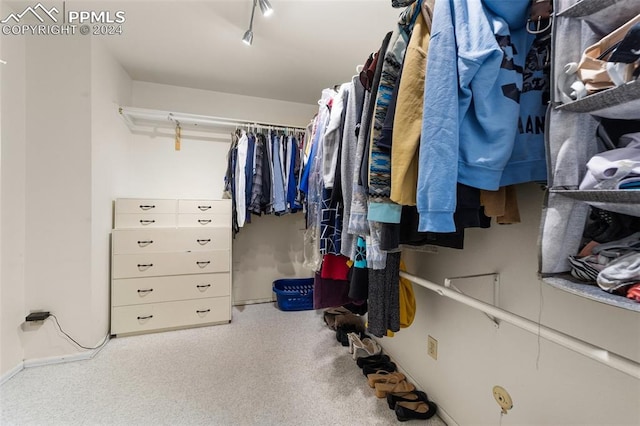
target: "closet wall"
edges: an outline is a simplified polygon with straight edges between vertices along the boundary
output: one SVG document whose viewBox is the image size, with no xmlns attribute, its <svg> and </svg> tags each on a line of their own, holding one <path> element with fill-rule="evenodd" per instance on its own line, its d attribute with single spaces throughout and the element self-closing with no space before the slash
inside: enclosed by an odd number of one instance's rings
<svg viewBox="0 0 640 426">
<path fill-rule="evenodd" d="M 25 40 L 21 38 L 0 37 L 0 49 L 2 59 L 7 61 L 10 65 L 0 65 L 0 118 L 1 122 L 0 147 L 0 301 L 0 375 L 19 365 L 23 357 L 23 347 L 21 342 L 18 318 L 24 314 L 24 288 L 25 214 L 24 208 L 25 188 L 25 160 L 24 156 L 25 136 Z M 0 2 L 0 11 L 3 17 L 7 11 L 6 3 Z"/>
<path fill-rule="evenodd" d="M 485 424 L 519 425 L 597 424 L 640 425 L 640 381 L 506 323 L 498 328 L 482 313 L 414 284 L 417 303 L 416 319 L 412 326 L 397 333 L 395 337 L 381 339 L 384 347 L 425 389 L 429 395 L 460 425 Z M 537 243 L 543 194 L 537 184 L 518 185 L 518 198 L 523 223 L 466 230 L 464 251 L 441 248 L 434 254 L 403 251 L 409 272 L 439 284 L 447 277 L 500 272 L 500 288 L 499 307 L 534 321 L 540 319 L 542 324 L 640 362 L 640 317 L 635 313 L 584 299 L 540 283 L 537 277 L 538 248 Z M 453 281 L 454 285 L 471 296 L 492 304 L 492 277 Z M 504 386 L 513 398 L 514 408 L 500 420 L 499 408 L 492 395 L 494 385 Z M 426 354 L 428 334 L 438 339 L 438 359 L 434 360 Z"/>
<path fill-rule="evenodd" d="M 227 135 L 219 142 L 183 139 L 181 152 L 174 151 L 173 138 L 131 134 L 118 113 L 118 105 L 124 105 L 291 124 L 304 126 L 318 108 L 314 106 L 132 81 L 99 40 L 89 38 L 3 37 L 2 58 L 10 63 L 2 69 L 1 237 L 2 263 L 0 267 L 1 332 L 0 337 L 0 377 L 6 378 L 25 364 L 58 361 L 70 357 L 87 356 L 60 335 L 51 319 L 40 325 L 24 324 L 24 317 L 32 310 L 47 310 L 57 315 L 65 331 L 87 346 L 97 345 L 108 331 L 110 231 L 112 227 L 112 203 L 115 198 L 130 197 L 187 198 L 217 198 L 221 196 L 229 139 Z M 301 267 L 303 215 L 278 218 L 258 218 L 238 236 L 234 257 L 239 301 L 271 300 L 271 281 L 284 276 L 310 276 Z"/>
<path fill-rule="evenodd" d="M 222 134 L 222 141 L 204 141 L 184 139 L 180 151 L 175 151 L 173 137 L 161 138 L 131 134 L 129 140 L 129 150 L 123 164 L 116 172 L 119 180 L 127 183 L 119 188 L 119 197 L 196 198 L 218 198 L 222 196 L 230 136 Z M 300 213 L 290 215 L 278 217 L 270 215 L 261 217 L 252 216 L 251 223 L 242 228 L 233 243 L 233 304 L 272 300 L 272 280 L 285 277 L 308 277 L 313 275 L 302 266 L 304 215 Z M 143 82 L 135 81 L 133 85 L 132 105 L 137 107 L 197 114 L 294 125 L 304 127 L 317 110 L 317 105 L 310 105 Z"/>
<path fill-rule="evenodd" d="M 108 191 L 108 176 L 117 164 L 110 153 L 126 141 L 118 136 L 118 128 L 127 135 L 117 114 L 102 114 L 127 99 L 122 92 L 131 81 L 118 64 L 89 38 L 4 37 L 3 54 L 8 63 L 2 80 L 3 102 L 10 107 L 3 108 L 2 169 L 2 228 L 2 296 L 2 375 L 33 360 L 54 360 L 77 355 L 77 347 L 62 337 L 51 320 L 39 325 L 24 324 L 24 316 L 32 310 L 48 310 L 55 314 L 66 331 L 85 345 L 92 346 L 100 342 L 108 330 L 108 234 L 102 235 L 111 225 L 111 197 Z"/>
</svg>

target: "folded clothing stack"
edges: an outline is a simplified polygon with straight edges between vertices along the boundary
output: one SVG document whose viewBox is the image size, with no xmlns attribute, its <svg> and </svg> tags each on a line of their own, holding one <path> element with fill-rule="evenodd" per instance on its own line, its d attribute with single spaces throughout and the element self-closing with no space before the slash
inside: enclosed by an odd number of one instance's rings
<svg viewBox="0 0 640 426">
<path fill-rule="evenodd" d="M 606 292 L 626 295 L 630 287 L 640 283 L 640 231 L 624 238 L 606 243 L 591 245 L 590 252 L 583 256 L 570 256 L 571 274 L 580 280 L 595 283 Z"/>
<path fill-rule="evenodd" d="M 584 178 L 580 184 L 579 189 L 584 190 L 597 189 L 595 190 L 618 189 L 640 189 L 640 134 L 636 134 L 630 135 L 625 135 L 631 137 L 631 141 L 625 146 L 600 153 L 593 156 L 587 163 L 587 171 Z"/>
</svg>

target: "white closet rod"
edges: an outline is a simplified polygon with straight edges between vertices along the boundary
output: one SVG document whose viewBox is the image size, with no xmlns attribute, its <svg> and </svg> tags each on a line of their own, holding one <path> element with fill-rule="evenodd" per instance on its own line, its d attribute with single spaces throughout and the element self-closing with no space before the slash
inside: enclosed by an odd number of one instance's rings
<svg viewBox="0 0 640 426">
<path fill-rule="evenodd" d="M 291 125 L 251 121 L 191 114 L 130 107 L 120 107 L 119 111 L 122 116 L 130 127 L 134 128 L 142 126 L 156 125 L 159 127 L 175 127 L 178 123 L 182 126 L 192 126 L 197 129 L 220 129 L 221 127 L 236 128 L 256 127 L 265 128 L 270 128 L 280 130 L 292 130 L 305 131 L 303 127 Z"/>
<path fill-rule="evenodd" d="M 557 344 L 638 379 L 640 379 L 640 363 L 584 341 L 551 328 L 544 326 L 520 316 L 496 307 L 443 286 L 404 272 L 400 272 L 400 276 L 437 293 L 495 317 L 531 333 Z"/>
</svg>

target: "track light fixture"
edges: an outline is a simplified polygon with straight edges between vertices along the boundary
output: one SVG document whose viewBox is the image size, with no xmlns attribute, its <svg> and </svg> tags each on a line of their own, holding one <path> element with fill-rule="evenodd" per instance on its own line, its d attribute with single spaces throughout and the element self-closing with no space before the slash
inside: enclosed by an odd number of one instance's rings
<svg viewBox="0 0 640 426">
<path fill-rule="evenodd" d="M 249 46 L 252 44 L 253 38 L 253 33 L 252 29 L 250 29 L 245 32 L 242 40 L 245 44 Z"/>
<path fill-rule="evenodd" d="M 249 28 L 244 34 L 242 40 L 246 45 L 251 46 L 253 39 L 253 30 L 252 30 L 255 11 L 257 4 L 259 3 L 261 11 L 264 17 L 269 16 L 273 13 L 273 8 L 268 0 L 253 0 L 253 5 L 251 15 Z"/>
<path fill-rule="evenodd" d="M 265 17 L 269 16 L 273 13 L 273 9 L 270 4 L 268 0 L 258 0 L 262 13 Z"/>
</svg>

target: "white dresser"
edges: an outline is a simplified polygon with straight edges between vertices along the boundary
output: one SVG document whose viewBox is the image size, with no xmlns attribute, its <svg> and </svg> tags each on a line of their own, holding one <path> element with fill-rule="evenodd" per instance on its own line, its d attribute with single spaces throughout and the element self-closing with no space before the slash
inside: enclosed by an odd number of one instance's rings
<svg viewBox="0 0 640 426">
<path fill-rule="evenodd" d="M 228 323 L 231 319 L 231 200 L 183 200 L 117 199 L 115 203 L 115 225 L 112 234 L 111 311 L 111 335 L 139 333 L 222 323 Z"/>
</svg>

